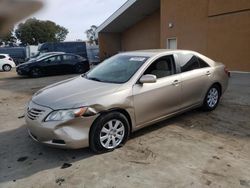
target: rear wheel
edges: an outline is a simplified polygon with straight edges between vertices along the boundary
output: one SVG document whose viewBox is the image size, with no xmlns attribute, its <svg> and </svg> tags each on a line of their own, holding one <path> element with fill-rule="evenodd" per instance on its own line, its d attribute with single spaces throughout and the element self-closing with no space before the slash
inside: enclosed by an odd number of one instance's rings
<svg viewBox="0 0 250 188">
<path fill-rule="evenodd" d="M 215 109 L 217 106 L 220 100 L 220 89 L 218 85 L 213 85 L 208 91 L 204 100 L 203 105 L 203 109 L 207 111 L 211 111 Z"/>
<path fill-rule="evenodd" d="M 87 72 L 89 69 L 89 65 L 88 67 L 85 63 L 83 64 L 77 64 L 75 67 L 75 72 L 80 74 L 83 73 Z"/>
<path fill-rule="evenodd" d="M 130 128 L 129 123 L 126 117 L 122 114 L 118 112 L 112 112 L 107 114 L 106 114 L 99 117 L 94 123 L 90 133 L 90 147 L 94 152 L 101 153 L 111 151 L 123 145 L 127 140 L 129 136 Z"/>
<path fill-rule="evenodd" d="M 34 78 L 38 78 L 38 77 L 42 76 L 42 72 L 40 68 L 36 67 L 34 68 L 32 68 L 30 72 L 30 76 Z"/>
<path fill-rule="evenodd" d="M 3 69 L 2 67 L 3 71 L 7 72 L 11 71 L 12 67 L 9 65 L 3 65 Z"/>
</svg>

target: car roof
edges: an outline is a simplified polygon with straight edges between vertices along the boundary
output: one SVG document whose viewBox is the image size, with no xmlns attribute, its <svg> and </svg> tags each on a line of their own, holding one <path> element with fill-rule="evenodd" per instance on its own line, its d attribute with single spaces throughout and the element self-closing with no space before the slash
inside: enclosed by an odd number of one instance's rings
<svg viewBox="0 0 250 188">
<path fill-rule="evenodd" d="M 9 56 L 9 54 L 1 54 L 0 52 L 0 55 L 7 56 Z"/>
<path fill-rule="evenodd" d="M 125 52 L 121 52 L 121 54 L 127 55 L 142 56 L 152 57 L 156 55 L 159 55 L 165 53 L 178 53 L 176 52 L 184 53 L 188 53 L 186 52 L 193 53 L 198 53 L 193 51 L 187 50 L 178 50 L 162 49 L 149 49 L 147 50 L 141 50 L 133 51 Z"/>
<path fill-rule="evenodd" d="M 190 53 L 204 60 L 211 66 L 215 66 L 216 62 L 209 58 L 197 52 L 189 50 L 183 50 L 177 49 L 179 50 L 162 49 L 151 49 L 147 50 L 139 50 L 135 51 L 125 52 L 119 53 L 125 55 L 138 56 L 142 56 L 146 57 L 153 58 L 156 56 L 176 54 L 181 53 L 185 54 Z"/>
</svg>

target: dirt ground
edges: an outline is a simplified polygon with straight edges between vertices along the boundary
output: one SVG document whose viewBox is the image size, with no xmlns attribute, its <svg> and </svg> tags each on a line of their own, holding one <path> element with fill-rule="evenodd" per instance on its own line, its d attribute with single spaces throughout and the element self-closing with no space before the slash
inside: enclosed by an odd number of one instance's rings
<svg viewBox="0 0 250 188">
<path fill-rule="evenodd" d="M 21 187 L 25 188 L 32 187 L 102 187 L 106 188 L 125 187 L 213 187 L 244 187 L 250 187 L 250 74 L 233 74 L 227 91 L 223 97 L 221 103 L 215 111 L 208 113 L 195 110 L 146 128 L 133 134 L 131 138 L 124 147 L 110 153 L 95 155 L 88 149 L 74 150 L 62 150 L 47 147 L 34 142 L 29 138 L 25 127 L 25 123 L 22 117 L 25 104 L 34 92 L 47 85 L 77 75 L 58 76 L 34 79 L 18 77 L 13 70 L 11 73 L 0 72 L 0 187 Z"/>
</svg>

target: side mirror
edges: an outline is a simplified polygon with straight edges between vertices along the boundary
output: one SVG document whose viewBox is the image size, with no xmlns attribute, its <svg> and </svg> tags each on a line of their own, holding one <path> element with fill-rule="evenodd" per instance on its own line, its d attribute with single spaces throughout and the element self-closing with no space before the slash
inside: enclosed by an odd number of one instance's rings
<svg viewBox="0 0 250 188">
<path fill-rule="evenodd" d="M 148 75 L 144 75 L 140 78 L 139 82 L 143 84 L 146 83 L 156 83 L 157 81 L 157 77 L 155 75 L 147 74 Z"/>
</svg>

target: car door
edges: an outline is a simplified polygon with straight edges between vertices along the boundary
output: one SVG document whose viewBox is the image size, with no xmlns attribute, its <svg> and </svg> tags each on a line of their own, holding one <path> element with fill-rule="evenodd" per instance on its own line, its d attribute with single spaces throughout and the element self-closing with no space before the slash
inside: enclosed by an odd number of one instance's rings
<svg viewBox="0 0 250 188">
<path fill-rule="evenodd" d="M 178 110 L 180 106 L 181 102 L 181 90 L 180 75 L 176 73 L 175 59 L 173 55 L 168 55 L 170 56 L 165 56 L 160 58 L 155 61 L 148 67 L 143 75 L 150 74 L 156 75 L 157 79 L 156 83 L 147 84 L 143 84 L 143 85 L 139 83 L 134 85 L 133 88 L 134 106 L 136 118 L 136 122 L 138 126 L 148 123 L 172 113 Z"/>
<path fill-rule="evenodd" d="M 43 69 L 46 73 L 47 74 L 53 75 L 56 74 L 60 73 L 60 69 L 61 57 L 60 55 L 54 55 L 56 56 L 51 56 L 43 60 L 43 62 L 41 64 L 43 68 Z"/>
<path fill-rule="evenodd" d="M 74 71 L 75 63 L 76 65 L 77 57 L 73 55 L 71 55 L 66 54 L 62 56 L 63 60 L 62 62 L 62 66 L 64 70 L 65 74 L 67 71 L 67 73 L 72 72 Z"/>
<path fill-rule="evenodd" d="M 211 82 L 210 78 L 211 74 L 211 68 L 207 63 L 207 66 L 204 65 L 203 67 L 200 65 L 198 57 L 191 53 L 180 53 L 182 54 L 178 54 L 181 72 L 182 92 L 182 108 L 186 108 L 194 106 L 199 104 L 203 101 L 205 94 L 210 86 Z"/>
</svg>

